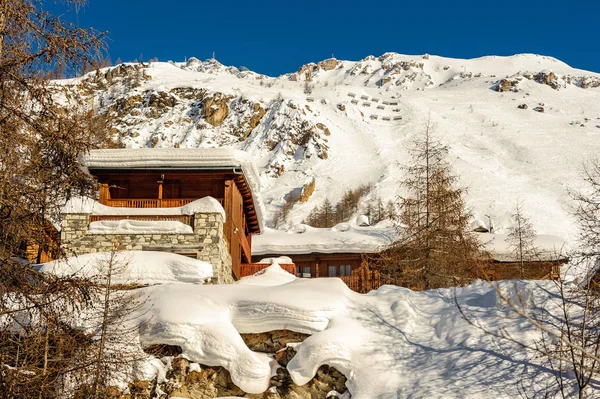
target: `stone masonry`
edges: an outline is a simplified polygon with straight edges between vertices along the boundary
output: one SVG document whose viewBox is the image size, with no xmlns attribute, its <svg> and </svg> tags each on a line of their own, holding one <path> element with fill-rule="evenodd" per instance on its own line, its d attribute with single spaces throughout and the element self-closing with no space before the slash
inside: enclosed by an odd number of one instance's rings
<svg viewBox="0 0 600 399">
<path fill-rule="evenodd" d="M 224 219 L 220 213 L 195 213 L 193 220 L 193 234 L 183 234 L 179 233 L 171 234 L 162 233 L 158 234 L 89 234 L 88 229 L 90 215 L 82 213 L 63 214 L 61 237 L 61 244 L 67 256 L 78 255 L 97 252 L 110 251 L 115 241 L 119 243 L 121 250 L 141 250 L 146 247 L 157 248 L 163 247 L 167 251 L 174 247 L 187 247 L 194 248 L 197 252 L 197 258 L 212 264 L 215 283 L 233 283 L 232 263 L 227 244 L 223 232 Z"/>
</svg>

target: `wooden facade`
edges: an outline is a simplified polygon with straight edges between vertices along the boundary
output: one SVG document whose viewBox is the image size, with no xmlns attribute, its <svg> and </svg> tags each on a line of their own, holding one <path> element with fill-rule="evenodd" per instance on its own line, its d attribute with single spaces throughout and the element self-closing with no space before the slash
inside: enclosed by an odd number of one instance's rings
<svg viewBox="0 0 600 399">
<path fill-rule="evenodd" d="M 338 253 L 334 254 L 312 253 L 313 254 L 292 255 L 291 257 L 296 267 L 296 273 L 297 277 L 309 278 L 326 277 L 339 277 L 350 276 L 355 271 L 361 268 L 363 262 L 361 253 Z M 259 256 L 252 257 L 256 263 L 261 259 L 265 258 L 282 256 L 275 254 Z"/>
<path fill-rule="evenodd" d="M 34 234 L 39 237 L 36 243 L 30 242 L 25 244 L 25 248 L 22 252 L 21 255 L 31 263 L 45 263 L 59 258 L 60 250 L 60 234 L 54 226 L 49 221 L 45 221 L 43 228 L 41 227 L 35 230 Z"/>
<path fill-rule="evenodd" d="M 251 235 L 260 232 L 259 224 L 252 193 L 244 175 L 231 168 L 223 170 L 159 168 L 161 167 L 140 169 L 90 169 L 90 173 L 95 176 L 100 184 L 99 202 L 104 205 L 114 207 L 143 208 L 156 208 L 179 207 L 201 198 L 210 196 L 218 200 L 224 208 L 226 216 L 224 227 L 224 235 L 228 245 L 232 260 L 232 268 L 235 279 L 241 278 L 241 264 L 251 263 Z M 192 225 L 191 217 L 179 215 L 161 215 L 151 216 L 128 215 L 108 216 L 93 216 L 94 220 L 134 219 L 139 220 L 175 220 Z"/>
</svg>

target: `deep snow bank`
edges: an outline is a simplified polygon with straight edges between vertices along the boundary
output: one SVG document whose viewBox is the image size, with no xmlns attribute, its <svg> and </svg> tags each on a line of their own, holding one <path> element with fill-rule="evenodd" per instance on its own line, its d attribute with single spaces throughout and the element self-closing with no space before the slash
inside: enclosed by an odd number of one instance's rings
<svg viewBox="0 0 600 399">
<path fill-rule="evenodd" d="M 347 385 L 354 398 L 439 397 L 479 397 L 483 395 L 498 397 L 513 397 L 518 394 L 517 388 L 523 380 L 532 390 L 541 389 L 552 376 L 519 346 L 492 338 L 467 322 L 455 306 L 455 297 L 466 313 L 482 325 L 493 330 L 502 329 L 527 342 L 538 338 L 538 333 L 523 319 L 514 317 L 504 306 L 498 306 L 495 289 L 486 282 L 478 282 L 464 288 L 416 292 L 393 286 L 385 286 L 364 296 L 350 291 L 338 278 L 293 279 L 281 285 L 271 285 L 277 272 L 262 273 L 269 284 L 260 282 L 261 276 L 252 276 L 253 284 L 199 286 L 184 284 L 155 286 L 140 290 L 140 294 L 148 297 L 146 314 L 140 328 L 140 341 L 144 346 L 161 343 L 180 346 L 190 360 L 212 366 L 222 366 L 228 369 L 235 384 L 248 393 L 264 392 L 268 387 L 274 362 L 270 357 L 249 351 L 238 333 L 254 333 L 286 329 L 313 334 L 295 347 L 297 354 L 287 366 L 295 384 L 301 385 L 310 380 L 322 364 L 332 365 L 348 377 Z M 528 303 L 533 311 L 549 311 L 548 296 L 554 283 L 529 281 L 518 284 L 518 291 L 527 293 Z M 513 282 L 499 282 L 504 292 L 514 290 Z"/>
</svg>

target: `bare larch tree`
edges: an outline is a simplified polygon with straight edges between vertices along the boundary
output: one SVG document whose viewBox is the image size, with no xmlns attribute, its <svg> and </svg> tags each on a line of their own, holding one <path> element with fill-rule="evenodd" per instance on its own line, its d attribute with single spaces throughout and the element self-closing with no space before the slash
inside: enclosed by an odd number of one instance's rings
<svg viewBox="0 0 600 399">
<path fill-rule="evenodd" d="M 526 263 L 532 261 L 537 252 L 535 246 L 536 232 L 530 220 L 524 215 L 521 204 L 517 202 L 512 217 L 512 225 L 508 230 L 509 232 L 506 238 L 507 243 L 510 245 L 511 252 L 518 261 L 520 265 L 521 277 L 523 280 L 525 277 L 525 267 Z"/>
<path fill-rule="evenodd" d="M 386 253 L 385 262 L 389 263 L 388 268 L 395 269 L 395 273 L 406 279 L 409 286 L 425 289 L 463 284 L 473 279 L 473 269 L 478 262 L 481 245 L 469 230 L 469 213 L 466 209 L 463 197 L 466 190 L 457 186 L 458 180 L 447 161 L 448 147 L 434 136 L 432 123 L 428 121 L 422 134 L 417 137 L 409 151 L 411 158 L 409 164 L 404 167 L 404 177 L 401 183 L 409 194 L 400 199 L 400 207 L 401 239 Z"/>
</svg>

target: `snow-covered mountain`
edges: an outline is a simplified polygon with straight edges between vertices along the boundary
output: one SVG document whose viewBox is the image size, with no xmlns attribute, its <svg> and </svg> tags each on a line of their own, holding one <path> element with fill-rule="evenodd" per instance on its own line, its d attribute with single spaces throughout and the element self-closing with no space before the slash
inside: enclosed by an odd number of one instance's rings
<svg viewBox="0 0 600 399">
<path fill-rule="evenodd" d="M 468 60 L 428 56 L 410 56 L 388 53 L 378 57 L 369 56 L 357 62 L 332 59 L 302 66 L 298 71 L 274 78 L 233 67 L 225 67 L 215 60 L 201 61 L 193 57 L 184 63 L 154 62 L 143 67 L 125 64 L 77 79 L 95 98 L 97 108 L 115 115 L 114 131 L 127 147 L 202 147 L 229 146 L 248 151 L 254 158 L 261 175 L 262 194 L 267 207 L 267 224 L 286 199 L 296 196 L 313 176 L 316 189 L 307 202 L 295 204 L 286 225 L 298 223 L 327 197 L 335 204 L 345 191 L 369 182 L 374 185 L 370 195 L 392 200 L 401 192 L 402 165 L 407 161 L 407 149 L 430 117 L 437 133 L 450 147 L 450 160 L 462 182 L 469 190 L 467 200 L 476 218 L 486 223 L 492 220 L 498 233 L 507 227 L 515 204 L 519 200 L 539 233 L 571 237 L 574 231 L 568 213 L 568 188 L 578 188 L 583 161 L 597 155 L 600 147 L 600 74 L 575 69 L 554 58 L 529 54 L 501 57 L 494 56 Z"/>
</svg>

